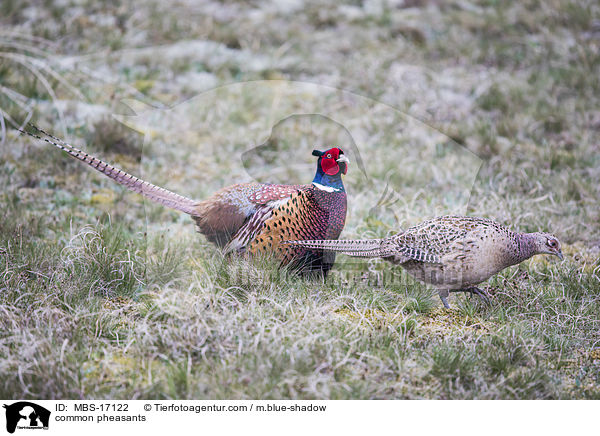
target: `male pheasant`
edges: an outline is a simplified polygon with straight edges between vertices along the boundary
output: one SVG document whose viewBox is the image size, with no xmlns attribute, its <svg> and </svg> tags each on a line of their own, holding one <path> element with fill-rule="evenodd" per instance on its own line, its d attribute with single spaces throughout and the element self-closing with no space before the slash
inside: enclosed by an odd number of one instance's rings
<svg viewBox="0 0 600 436">
<path fill-rule="evenodd" d="M 560 243 L 556 237 L 547 233 L 517 233 L 489 219 L 463 216 L 441 216 L 426 221 L 388 238 L 368 240 L 354 240 L 320 241 L 316 240 L 288 241 L 290 245 L 330 250 L 358 257 L 380 257 L 400 265 L 416 278 L 437 287 L 444 306 L 449 309 L 447 298 L 450 292 L 468 292 L 475 294 L 488 301 L 486 294 L 475 286 L 508 267 L 519 263 L 537 254 L 551 254 L 563 259 Z"/>
<path fill-rule="evenodd" d="M 349 161 L 341 149 L 335 147 L 325 151 L 314 150 L 312 154 L 318 157 L 316 173 L 311 184 L 291 185 L 256 183 L 235 184 L 221 189 L 205 200 L 197 201 L 177 194 L 144 181 L 82 151 L 32 125 L 35 130 L 46 137 L 25 131 L 21 132 L 52 144 L 117 182 L 157 203 L 189 214 L 196 222 L 197 230 L 227 253 L 233 252 L 255 256 L 260 254 L 272 256 L 281 261 L 281 266 L 286 265 L 303 274 L 327 275 L 336 257 L 329 252 L 325 258 L 322 250 L 290 246 L 280 242 L 289 239 L 337 239 L 344 227 L 347 207 L 347 198 L 341 175 L 346 174 Z"/>
</svg>

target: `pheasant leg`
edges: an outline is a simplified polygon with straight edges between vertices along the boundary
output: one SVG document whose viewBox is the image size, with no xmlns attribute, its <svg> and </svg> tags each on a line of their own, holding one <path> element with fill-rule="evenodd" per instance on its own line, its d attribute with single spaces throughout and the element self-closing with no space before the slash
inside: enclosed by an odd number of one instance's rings
<svg viewBox="0 0 600 436">
<path fill-rule="evenodd" d="M 439 290 L 438 293 L 443 304 L 446 309 L 450 309 L 450 306 L 447 300 L 447 298 L 449 295 L 449 291 L 447 290 Z"/>
<path fill-rule="evenodd" d="M 482 299 L 485 303 L 490 304 L 491 304 L 491 302 L 489 298 L 485 292 L 479 288 L 475 287 L 471 287 L 467 288 L 454 290 L 450 290 L 450 292 L 467 292 L 473 295 L 473 294 L 476 295 Z"/>
</svg>

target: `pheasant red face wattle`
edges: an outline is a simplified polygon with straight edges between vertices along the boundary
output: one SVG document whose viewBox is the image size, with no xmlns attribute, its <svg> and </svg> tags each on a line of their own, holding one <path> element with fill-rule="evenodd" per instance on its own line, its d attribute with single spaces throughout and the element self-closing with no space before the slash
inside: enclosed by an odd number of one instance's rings
<svg viewBox="0 0 600 436">
<path fill-rule="evenodd" d="M 324 173 L 331 176 L 336 175 L 340 173 L 347 174 L 347 167 L 348 159 L 344 155 L 343 151 L 338 148 L 331 148 L 323 153 L 321 156 L 321 168 Z"/>
</svg>

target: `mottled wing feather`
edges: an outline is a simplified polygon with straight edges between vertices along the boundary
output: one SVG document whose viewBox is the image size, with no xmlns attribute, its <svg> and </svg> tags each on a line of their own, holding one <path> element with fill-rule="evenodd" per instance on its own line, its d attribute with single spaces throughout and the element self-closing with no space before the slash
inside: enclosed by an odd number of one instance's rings
<svg viewBox="0 0 600 436">
<path fill-rule="evenodd" d="M 485 226 L 498 226 L 495 222 L 487 219 L 475 217 L 453 216 L 441 216 L 424 222 L 409 228 L 404 232 L 392 237 L 393 243 L 396 245 L 399 252 L 413 260 L 424 262 L 441 263 L 442 257 L 456 250 L 456 243 L 465 238 L 471 232 L 478 227 Z"/>
<path fill-rule="evenodd" d="M 233 236 L 228 244 L 224 247 L 224 252 L 227 253 L 234 251 L 239 252 L 243 252 L 251 241 L 253 241 L 262 230 L 266 221 L 272 216 L 274 208 L 276 208 L 290 200 L 288 197 L 280 200 L 270 202 L 264 205 L 260 205 L 252 215 L 248 217 L 246 221 Z"/>
<path fill-rule="evenodd" d="M 270 202 L 288 198 L 299 190 L 307 190 L 311 185 L 292 185 L 270 184 L 261 184 L 260 188 L 250 194 L 248 198 L 249 201 L 255 204 L 265 205 Z"/>
<path fill-rule="evenodd" d="M 218 191 L 209 198 L 199 203 L 194 214 L 198 230 L 206 236 L 208 240 L 222 247 L 226 247 L 226 251 L 244 250 L 248 242 L 252 240 L 261 229 L 266 219 L 268 219 L 273 208 L 299 190 L 306 189 L 311 185 L 285 185 L 250 183 L 230 185 Z"/>
</svg>

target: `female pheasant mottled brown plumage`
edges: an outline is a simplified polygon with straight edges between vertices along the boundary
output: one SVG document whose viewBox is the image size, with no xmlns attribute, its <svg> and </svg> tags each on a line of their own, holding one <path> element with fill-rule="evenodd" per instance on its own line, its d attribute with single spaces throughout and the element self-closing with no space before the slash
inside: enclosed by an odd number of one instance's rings
<svg viewBox="0 0 600 436">
<path fill-rule="evenodd" d="M 282 244 L 285 239 L 337 239 L 344 226 L 347 207 L 346 193 L 342 181 L 342 174 L 346 174 L 348 161 L 341 149 L 332 148 L 324 152 L 314 150 L 313 155 L 318 157 L 316 174 L 312 183 L 304 185 L 288 185 L 253 183 L 237 184 L 223 188 L 204 201 L 196 201 L 151 184 L 118 169 L 74 147 L 36 127 L 31 126 L 38 132 L 48 137 L 44 138 L 29 132 L 22 132 L 52 144 L 117 182 L 155 202 L 191 215 L 196 222 L 198 231 L 205 235 L 208 240 L 223 248 L 227 252 L 245 253 L 254 256 L 260 254 L 271 255 L 280 260 L 282 265 L 287 265 L 302 273 L 315 273 L 325 276 L 332 266 L 336 256 L 332 253 L 325 255 L 321 249 L 309 249 Z"/>
<path fill-rule="evenodd" d="M 517 233 L 489 219 L 463 216 L 442 216 L 424 222 L 396 235 L 384 239 L 366 240 L 313 241 L 288 241 L 293 245 L 330 250 L 358 257 L 380 257 L 402 266 L 412 275 L 424 282 L 432 284 L 438 288 L 440 297 L 445 307 L 449 307 L 446 297 L 449 292 L 468 292 L 476 294 L 487 300 L 487 296 L 475 286 L 509 266 L 517 264 L 537 254 L 553 254 L 563 259 L 559 241 L 555 236 L 545 233 Z"/>
</svg>

